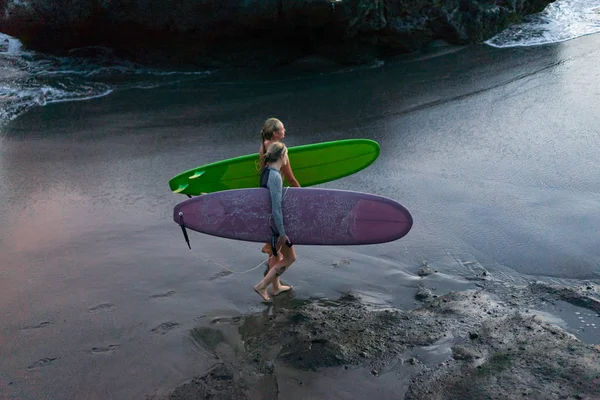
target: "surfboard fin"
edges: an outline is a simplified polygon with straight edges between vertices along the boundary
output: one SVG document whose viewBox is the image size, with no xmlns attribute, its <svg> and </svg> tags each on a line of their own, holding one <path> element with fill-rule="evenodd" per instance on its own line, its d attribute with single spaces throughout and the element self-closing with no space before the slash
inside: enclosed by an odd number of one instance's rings
<svg viewBox="0 0 600 400">
<path fill-rule="evenodd" d="M 189 249 L 191 250 L 191 246 L 189 240 L 183 218 L 183 213 L 181 212 L 179 212 L 180 222 L 181 223 L 179 223 L 183 233 L 184 237 Z"/>
<path fill-rule="evenodd" d="M 180 184 L 178 188 L 174 190 L 173 189 L 173 193 L 180 193 L 184 190 L 190 185 L 188 184 Z"/>
<path fill-rule="evenodd" d="M 187 179 L 195 179 L 203 175 L 206 172 L 203 170 L 201 171 L 197 171 L 192 175 Z"/>
</svg>

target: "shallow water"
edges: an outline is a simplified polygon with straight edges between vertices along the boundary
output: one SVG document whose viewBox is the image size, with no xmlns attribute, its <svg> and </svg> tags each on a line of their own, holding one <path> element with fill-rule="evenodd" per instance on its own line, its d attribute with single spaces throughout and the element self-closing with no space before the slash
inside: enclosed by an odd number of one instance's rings
<svg viewBox="0 0 600 400">
<path fill-rule="evenodd" d="M 186 197 L 170 193 L 167 179 L 193 166 L 257 151 L 260 126 L 268 116 L 279 116 L 286 125 L 288 146 L 353 137 L 376 139 L 382 146 L 381 157 L 365 171 L 321 186 L 363 191 L 391 197 L 410 209 L 416 224 L 406 237 L 390 244 L 350 247 L 298 247 L 298 262 L 284 275 L 284 281 L 293 284 L 295 298 L 334 297 L 351 290 L 371 304 L 411 308 L 418 283 L 441 293 L 474 285 L 464 278 L 489 270 L 494 278 L 520 283 L 534 277 L 559 279 L 599 279 L 600 255 L 597 245 L 600 198 L 598 154 L 600 36 L 589 36 L 569 42 L 527 49 L 496 49 L 486 46 L 472 46 L 437 57 L 406 56 L 377 68 L 302 79 L 247 77 L 241 83 L 187 82 L 149 90 L 129 89 L 89 101 L 53 104 L 30 110 L 3 128 L 0 138 L 0 255 L 0 301 L 3 323 L 0 332 L 0 387 L 7 388 L 9 398 L 59 398 L 67 393 L 74 398 L 139 398 L 174 386 L 211 366 L 212 358 L 191 341 L 189 330 L 205 317 L 234 315 L 265 309 L 250 287 L 262 277 L 262 268 L 246 274 L 225 274 L 219 264 L 236 271 L 248 270 L 265 260 L 258 244 L 233 241 L 191 233 L 192 252 L 187 249 L 179 227 L 171 220 L 172 207 Z M 415 274 L 425 261 L 439 273 L 422 278 Z"/>
<path fill-rule="evenodd" d="M 537 314 L 544 320 L 558 326 L 577 337 L 586 343 L 600 345 L 600 314 L 582 307 L 578 307 L 564 301 L 558 301 L 553 304 L 552 303 L 546 304 L 531 312 Z"/>
</svg>

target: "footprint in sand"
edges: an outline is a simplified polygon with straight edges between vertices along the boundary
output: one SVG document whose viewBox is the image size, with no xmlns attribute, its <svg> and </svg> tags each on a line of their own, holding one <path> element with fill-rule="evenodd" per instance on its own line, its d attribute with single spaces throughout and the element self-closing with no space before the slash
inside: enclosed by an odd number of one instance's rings
<svg viewBox="0 0 600 400">
<path fill-rule="evenodd" d="M 212 281 L 222 277 L 225 277 L 230 275 L 233 273 L 230 271 L 221 271 L 217 273 L 209 278 L 208 277 L 208 281 Z"/>
<path fill-rule="evenodd" d="M 23 330 L 31 330 L 38 329 L 42 328 L 51 324 L 52 323 L 48 321 L 44 321 L 36 325 L 26 326 L 21 329 Z"/>
<path fill-rule="evenodd" d="M 57 357 L 53 358 L 43 358 L 37 361 L 31 365 L 27 367 L 27 370 L 31 371 L 32 370 L 49 365 L 59 358 Z"/>
<path fill-rule="evenodd" d="M 336 260 L 330 264 L 334 267 L 340 267 L 345 265 L 349 265 L 351 262 L 351 260 L 349 259 L 338 259 L 340 260 Z"/>
<path fill-rule="evenodd" d="M 155 294 L 150 296 L 151 299 L 158 298 L 169 297 L 175 294 L 176 292 L 172 290 L 165 293 Z"/>
<path fill-rule="evenodd" d="M 106 354 L 114 352 L 116 349 L 120 347 L 121 346 L 117 344 L 113 344 L 105 347 L 95 347 L 90 350 L 94 354 Z"/>
<path fill-rule="evenodd" d="M 211 320 L 211 323 L 215 324 L 222 323 L 236 324 L 237 323 L 241 320 L 241 316 L 238 316 L 234 317 L 217 317 Z"/>
<path fill-rule="evenodd" d="M 89 312 L 92 313 L 98 313 L 100 312 L 112 310 L 114 308 L 114 304 L 110 303 L 102 303 L 100 304 L 95 306 L 89 309 Z"/>
<path fill-rule="evenodd" d="M 164 334 L 180 325 L 178 324 L 180 323 L 167 322 L 165 322 L 152 329 L 150 332 L 153 333 L 165 335 Z"/>
</svg>

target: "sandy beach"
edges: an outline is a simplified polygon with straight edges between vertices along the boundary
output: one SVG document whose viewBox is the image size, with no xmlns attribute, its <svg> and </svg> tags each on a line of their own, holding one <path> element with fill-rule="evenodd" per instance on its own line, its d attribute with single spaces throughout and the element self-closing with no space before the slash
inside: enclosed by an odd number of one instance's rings
<svg viewBox="0 0 600 400">
<path fill-rule="evenodd" d="M 600 36 L 593 35 L 566 42 L 527 48 L 496 49 L 485 45 L 437 48 L 391 60 L 377 66 L 322 73 L 288 70 L 265 74 L 234 71 L 151 89 L 125 89 L 94 100 L 59 103 L 33 108 L 0 129 L 0 316 L 0 397 L 10 399 L 77 399 L 212 398 L 349 398 L 377 396 L 381 398 L 451 398 L 471 393 L 472 398 L 488 398 L 489 374 L 453 385 L 450 377 L 462 371 L 496 371 L 510 381 L 528 365 L 541 366 L 525 378 L 531 398 L 600 398 L 598 375 L 600 252 L 597 247 L 600 195 L 598 167 L 600 79 Z M 168 179 L 194 166 L 258 151 L 261 123 L 273 115 L 286 123 L 288 146 L 348 138 L 367 138 L 379 141 L 382 155 L 368 170 L 319 186 L 362 191 L 390 197 L 405 206 L 414 215 L 414 227 L 405 238 L 388 244 L 350 247 L 297 247 L 298 261 L 283 277 L 295 290 L 267 307 L 251 289 L 262 277 L 262 269 L 239 275 L 265 260 L 259 245 L 191 233 L 191 252 L 171 215 L 174 204 L 186 198 L 169 192 Z M 589 374 L 585 380 L 554 387 L 542 385 L 544 367 L 539 341 L 552 344 L 565 363 Z M 299 343 L 313 343 L 320 351 L 273 346 L 271 332 L 285 333 L 290 329 L 300 333 Z M 375 322 L 362 328 L 389 333 L 361 340 L 359 318 Z M 317 372 L 288 358 L 303 352 Z M 494 329 L 518 328 L 518 334 L 493 335 Z M 317 317 L 317 310 L 330 312 L 333 319 Z M 495 393 L 514 396 L 505 385 Z M 425 266 L 436 272 L 422 276 L 418 272 Z M 561 382 L 571 379 L 556 369 Z M 321 333 L 310 330 L 325 321 Z M 567 358 L 568 348 L 579 357 Z"/>
</svg>

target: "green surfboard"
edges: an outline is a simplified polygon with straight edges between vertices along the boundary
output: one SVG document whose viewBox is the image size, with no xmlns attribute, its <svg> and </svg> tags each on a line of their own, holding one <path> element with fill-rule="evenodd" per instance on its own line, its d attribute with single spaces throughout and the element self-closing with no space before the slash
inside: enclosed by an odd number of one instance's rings
<svg viewBox="0 0 600 400">
<path fill-rule="evenodd" d="M 293 173 L 301 186 L 306 187 L 338 179 L 355 173 L 371 165 L 378 158 L 380 151 L 380 146 L 376 141 L 365 139 L 346 139 L 299 146 L 289 147 L 288 152 Z M 233 189 L 254 188 L 259 186 L 259 153 L 254 153 L 207 164 L 184 172 L 170 179 L 169 184 L 170 188 L 173 192 L 191 196 L 200 194 Z M 290 185 L 287 181 L 283 185 Z"/>
</svg>

